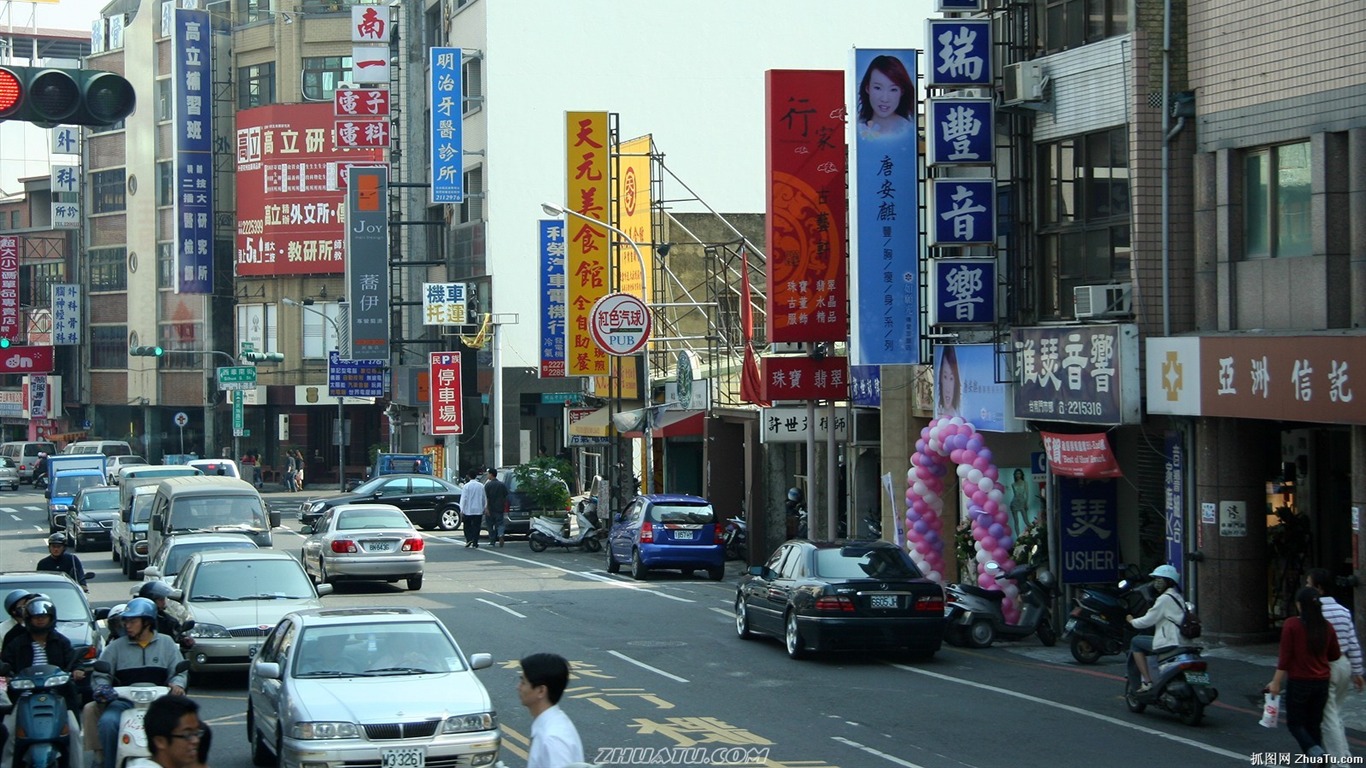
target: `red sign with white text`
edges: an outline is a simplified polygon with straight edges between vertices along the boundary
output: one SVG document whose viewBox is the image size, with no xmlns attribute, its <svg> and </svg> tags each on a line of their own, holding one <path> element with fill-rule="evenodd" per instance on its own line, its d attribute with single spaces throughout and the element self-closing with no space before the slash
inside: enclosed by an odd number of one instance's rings
<svg viewBox="0 0 1366 768">
<path fill-rule="evenodd" d="M 806 356 L 766 356 L 761 359 L 762 392 L 761 399 L 768 402 L 784 400 L 842 400 L 849 398 L 849 376 L 848 359 L 844 357 L 815 358 Z"/>
<path fill-rule="evenodd" d="M 9 374 L 21 374 L 48 373 L 52 371 L 54 366 L 53 346 L 13 346 L 6 349 L 0 349 L 0 373 Z"/>
<path fill-rule="evenodd" d="M 339 117 L 352 117 L 367 118 L 388 117 L 390 113 L 390 97 L 388 89 L 376 88 L 347 88 L 334 91 L 334 116 Z"/>
<path fill-rule="evenodd" d="M 1049 468 L 1052 474 L 1067 477 L 1089 479 L 1118 478 L 1122 473 L 1112 452 L 1105 433 L 1071 434 L 1060 434 L 1040 431 Z"/>
<path fill-rule="evenodd" d="M 337 146 L 341 148 L 388 148 L 390 140 L 390 130 L 391 124 L 386 120 L 336 120 L 335 125 L 335 135 Z"/>
<path fill-rule="evenodd" d="M 354 164 L 372 165 L 385 159 L 383 148 L 336 149 L 332 105 L 321 103 L 273 105 L 237 112 L 236 203 L 237 207 L 236 274 L 248 276 L 343 273 L 344 266 L 345 167 Z"/>
<path fill-rule="evenodd" d="M 461 352 L 434 352 L 429 354 L 430 422 L 429 433 L 433 435 L 454 435 L 463 433 L 463 409 L 461 385 Z"/>
<path fill-rule="evenodd" d="M 17 341 L 19 328 L 20 303 L 19 296 L 19 270 L 21 239 L 14 236 L 0 237 L 0 338 Z"/>
<path fill-rule="evenodd" d="M 844 72 L 836 70 L 771 70 L 766 73 L 766 229 L 769 254 L 766 271 L 769 341 L 782 342 L 843 341 L 848 335 L 848 302 L 846 281 L 845 226 L 847 204 Z"/>
</svg>

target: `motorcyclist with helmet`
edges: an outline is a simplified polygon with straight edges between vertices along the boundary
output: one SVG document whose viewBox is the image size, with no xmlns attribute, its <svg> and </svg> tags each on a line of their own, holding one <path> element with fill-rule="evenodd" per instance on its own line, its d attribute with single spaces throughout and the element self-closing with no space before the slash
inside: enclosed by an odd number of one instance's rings
<svg viewBox="0 0 1366 768">
<path fill-rule="evenodd" d="M 34 465 L 32 477 L 32 482 L 35 487 L 38 487 L 44 479 L 47 473 L 48 457 L 48 453 L 40 451 Z"/>
<path fill-rule="evenodd" d="M 75 713 L 79 711 L 80 699 L 75 682 L 85 677 L 85 671 L 76 667 L 80 659 L 69 639 L 56 630 L 58 617 L 56 606 L 47 596 L 39 594 L 28 601 L 24 608 L 24 633 L 10 640 L 0 652 L 0 663 L 16 674 L 37 664 L 47 664 L 56 666 L 71 673 L 71 680 L 62 688 L 67 707 L 69 743 L 66 755 L 68 768 L 83 768 L 83 755 L 79 725 Z M 5 719 L 12 732 L 17 710 Z M 11 701 L 17 702 L 19 696 L 11 690 Z"/>
<path fill-rule="evenodd" d="M 140 588 L 136 596 L 150 599 L 157 607 L 156 632 L 172 637 L 185 651 L 193 648 L 195 644 L 195 639 L 184 632 L 181 623 L 167 612 L 167 601 L 175 590 L 166 583 L 159 580 L 145 582 Z"/>
<path fill-rule="evenodd" d="M 27 589 L 16 589 L 6 594 L 3 602 L 6 618 L 0 625 L 0 651 L 14 638 L 25 633 L 24 620 L 24 607 L 32 599 L 40 595 Z"/>
<path fill-rule="evenodd" d="M 67 551 L 68 538 L 64 532 L 57 532 L 48 537 L 47 541 L 49 552 L 48 556 L 40 559 L 36 567 L 36 571 L 52 571 L 64 573 L 81 586 L 84 591 L 88 594 L 87 576 L 78 557 Z"/>
<path fill-rule="evenodd" d="M 98 738 L 98 720 L 104 709 L 104 705 L 96 701 L 89 701 L 82 710 L 81 723 L 81 729 L 83 736 L 84 748 L 96 754 L 98 764 L 100 749 Z M 122 614 L 128 605 L 119 603 L 110 609 L 105 619 L 109 642 L 124 636 L 122 621 Z"/>
<path fill-rule="evenodd" d="M 1155 628 L 1154 635 L 1137 635 L 1131 643 L 1132 655 L 1140 677 L 1140 684 L 1136 692 L 1145 694 L 1152 686 L 1147 655 L 1169 649 L 1182 644 L 1179 628 L 1185 616 L 1185 601 L 1179 590 L 1179 574 L 1172 565 L 1160 565 L 1149 574 L 1154 580 L 1155 597 L 1152 606 L 1140 617 L 1126 616 L 1126 620 L 1136 629 Z"/>
<path fill-rule="evenodd" d="M 132 706 L 130 702 L 118 699 L 113 687 L 115 680 L 122 685 L 144 682 L 168 686 L 171 694 L 184 695 L 187 673 L 175 669 L 181 660 L 180 648 L 170 636 L 160 634 L 156 632 L 157 609 L 155 604 L 147 598 L 137 597 L 130 600 L 121 616 L 125 635 L 108 644 L 99 659 L 108 664 L 112 672 L 96 672 L 94 678 L 94 698 L 107 706 L 98 721 L 98 732 L 104 768 L 115 768 L 120 721 L 123 711 Z"/>
<path fill-rule="evenodd" d="M 793 487 L 786 492 L 785 510 L 787 525 L 787 538 L 802 538 L 806 537 L 805 522 L 802 518 L 802 514 L 805 510 L 803 493 L 799 488 Z"/>
</svg>

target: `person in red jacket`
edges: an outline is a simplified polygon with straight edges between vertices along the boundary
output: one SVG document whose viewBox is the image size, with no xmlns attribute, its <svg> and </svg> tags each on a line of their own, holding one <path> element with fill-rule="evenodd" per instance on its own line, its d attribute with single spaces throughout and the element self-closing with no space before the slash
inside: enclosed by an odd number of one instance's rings
<svg viewBox="0 0 1366 768">
<path fill-rule="evenodd" d="M 1336 634 L 1323 615 L 1317 589 L 1305 586 L 1296 593 L 1299 616 L 1287 618 L 1283 625 L 1277 669 L 1266 690 L 1273 695 L 1280 695 L 1283 685 L 1285 690 L 1284 710 L 1288 728 L 1306 755 L 1324 756 L 1321 727 L 1328 694 L 1330 675 L 1330 662 L 1337 660 L 1341 654 Z"/>
</svg>

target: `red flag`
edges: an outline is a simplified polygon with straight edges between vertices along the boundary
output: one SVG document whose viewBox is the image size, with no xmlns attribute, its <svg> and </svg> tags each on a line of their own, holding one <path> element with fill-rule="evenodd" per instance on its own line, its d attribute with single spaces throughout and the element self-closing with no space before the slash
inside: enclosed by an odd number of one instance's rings
<svg viewBox="0 0 1366 768">
<path fill-rule="evenodd" d="M 748 257 L 742 250 L 742 286 L 741 321 L 745 349 L 742 369 L 741 390 L 740 394 L 742 401 L 756 404 L 762 407 L 769 407 L 771 403 L 761 398 L 763 393 L 762 380 L 758 360 L 753 347 L 753 322 L 748 273 Z"/>
<path fill-rule="evenodd" d="M 744 342 L 748 347 L 753 340 L 753 326 L 752 308 L 750 300 L 750 284 L 748 276 L 748 255 L 742 248 L 741 252 L 742 260 L 741 266 L 742 280 L 742 302 L 740 310 L 740 318 Z"/>
</svg>

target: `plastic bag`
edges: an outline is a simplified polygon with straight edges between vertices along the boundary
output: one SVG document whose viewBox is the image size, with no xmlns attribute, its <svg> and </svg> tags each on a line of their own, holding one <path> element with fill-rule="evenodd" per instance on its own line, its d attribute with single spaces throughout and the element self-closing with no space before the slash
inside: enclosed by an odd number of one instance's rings
<svg viewBox="0 0 1366 768">
<path fill-rule="evenodd" d="M 1281 710 L 1282 698 L 1280 695 L 1274 695 L 1268 692 L 1264 696 L 1265 700 L 1263 712 L 1260 722 L 1261 726 L 1267 728 L 1276 728 L 1279 723 Z"/>
</svg>

